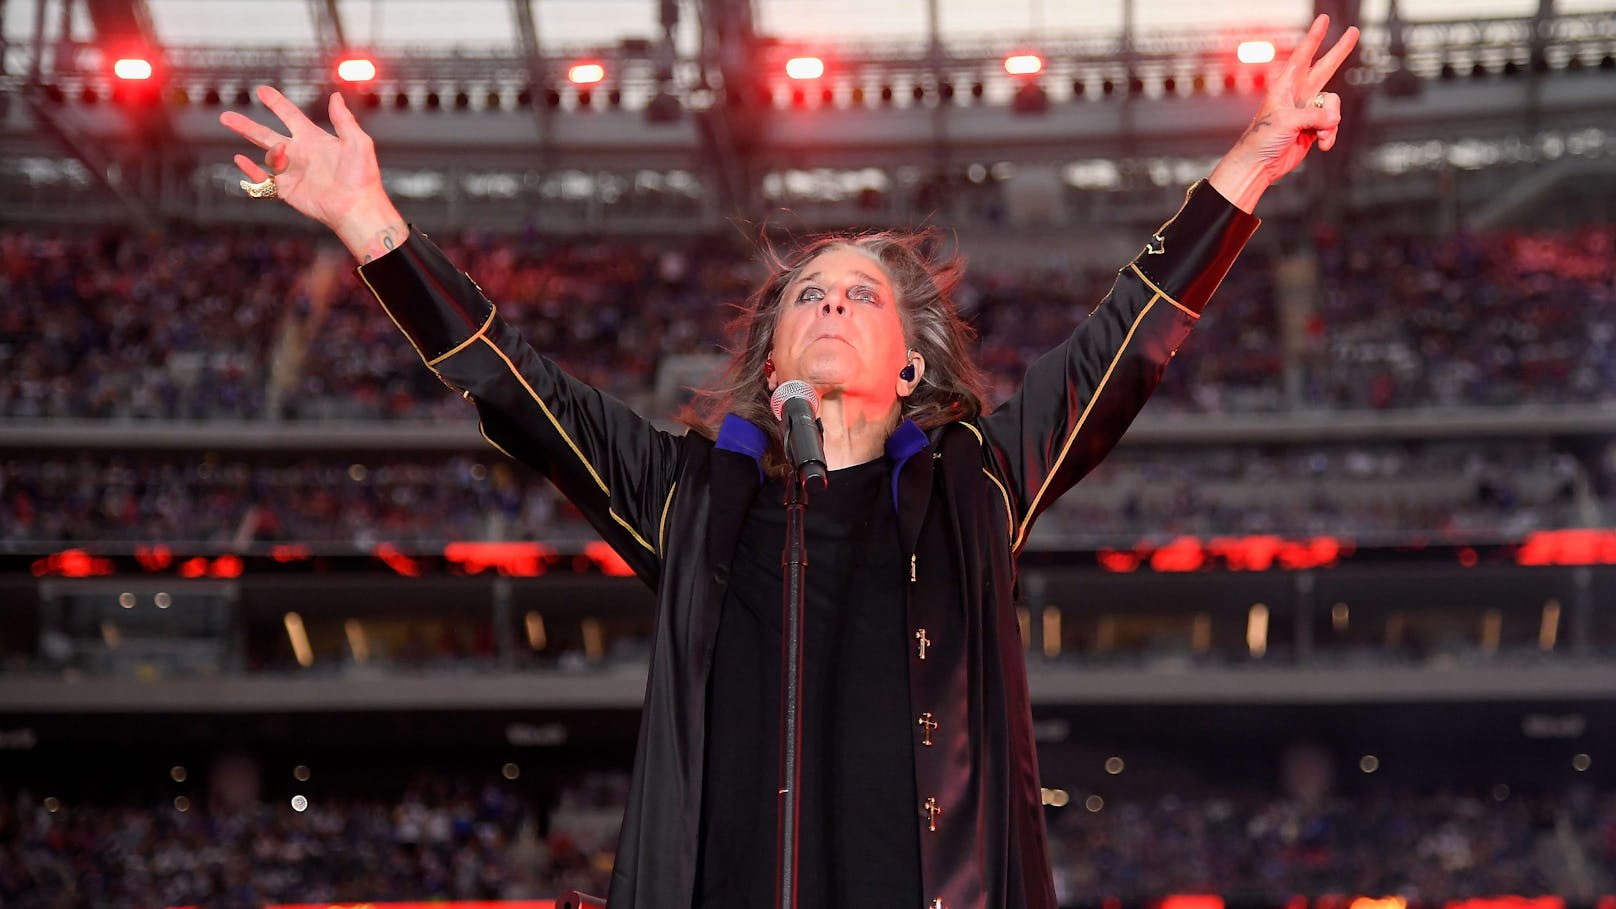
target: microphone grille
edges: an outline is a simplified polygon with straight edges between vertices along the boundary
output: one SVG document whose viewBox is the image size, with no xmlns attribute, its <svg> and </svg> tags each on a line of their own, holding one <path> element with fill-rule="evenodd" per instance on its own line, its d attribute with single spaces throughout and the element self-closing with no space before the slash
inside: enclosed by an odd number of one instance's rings
<svg viewBox="0 0 1616 909">
<path fill-rule="evenodd" d="M 798 397 L 804 398 L 808 401 L 812 414 L 817 418 L 820 406 L 820 397 L 816 389 L 810 384 L 801 380 L 790 380 L 780 384 L 776 389 L 771 398 L 771 409 L 776 419 L 781 419 L 785 403 L 788 399 Z"/>
</svg>

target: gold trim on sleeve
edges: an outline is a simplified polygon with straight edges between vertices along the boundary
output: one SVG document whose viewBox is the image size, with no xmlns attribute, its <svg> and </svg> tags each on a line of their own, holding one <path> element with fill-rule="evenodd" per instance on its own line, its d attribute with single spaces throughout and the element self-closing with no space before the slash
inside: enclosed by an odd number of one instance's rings
<svg viewBox="0 0 1616 909">
<path fill-rule="evenodd" d="M 1033 498 L 1014 538 L 1011 548 L 1012 552 L 1017 552 L 1025 540 L 1030 524 L 1037 512 L 1037 506 L 1059 469 L 1097 400 L 1103 394 L 1109 379 L 1140 325 L 1159 299 L 1165 299 L 1164 295 L 1157 292 L 1134 320 L 1111 362 L 1087 401 L 1078 420 L 1068 435 L 1059 455 L 1048 471 L 1038 492 Z"/>
<path fill-rule="evenodd" d="M 1149 278 L 1143 272 L 1135 263 L 1130 263 L 1129 268 L 1156 294 L 1194 319 L 1200 319 L 1200 314 L 1188 308 L 1163 291 Z"/>
<path fill-rule="evenodd" d="M 485 335 L 495 316 L 495 310 L 491 303 L 489 314 L 478 331 L 449 350 L 427 362 L 428 367 L 434 367 L 444 360 L 460 352 Z"/>
<path fill-rule="evenodd" d="M 619 524 L 641 545 L 654 554 L 657 550 L 649 543 L 624 519 L 610 508 L 611 496 L 610 490 L 570 436 L 564 429 L 548 407 L 505 353 L 488 336 L 484 335 L 480 338 L 506 365 L 512 375 L 528 393 L 566 443 L 606 497 L 608 504 L 608 514 Z"/>
<path fill-rule="evenodd" d="M 422 361 L 430 368 L 432 364 L 426 354 L 416 345 L 414 340 L 404 328 L 365 275 L 362 267 L 356 270 L 361 279 L 366 285 L 384 312 L 415 350 Z"/>
</svg>

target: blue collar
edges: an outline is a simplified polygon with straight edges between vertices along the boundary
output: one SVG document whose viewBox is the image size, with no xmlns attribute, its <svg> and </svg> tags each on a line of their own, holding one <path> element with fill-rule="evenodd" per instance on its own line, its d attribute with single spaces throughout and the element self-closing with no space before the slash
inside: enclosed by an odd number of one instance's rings
<svg viewBox="0 0 1616 909">
<path fill-rule="evenodd" d="M 716 448 L 751 457 L 757 464 L 760 481 L 763 477 L 762 459 L 769 439 L 762 428 L 734 414 L 727 414 L 722 423 L 715 444 Z M 893 466 L 893 502 L 897 507 L 898 476 L 905 463 L 929 443 L 925 432 L 911 420 L 905 419 L 889 437 L 885 444 L 885 454 Z"/>
</svg>

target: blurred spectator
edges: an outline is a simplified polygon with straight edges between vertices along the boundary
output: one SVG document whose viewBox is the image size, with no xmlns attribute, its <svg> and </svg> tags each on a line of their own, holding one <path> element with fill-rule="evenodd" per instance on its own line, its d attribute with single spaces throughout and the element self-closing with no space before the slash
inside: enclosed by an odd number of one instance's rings
<svg viewBox="0 0 1616 909">
<path fill-rule="evenodd" d="M 14 456 L 0 462 L 0 543 L 184 542 L 229 545 L 287 542 L 373 547 L 378 543 L 435 548 L 454 540 L 588 541 L 597 537 L 546 480 L 502 458 L 314 455 L 289 461 L 174 454 L 81 454 L 70 456 Z M 1296 446 L 1274 449 L 1257 446 L 1202 447 L 1188 459 L 1180 451 L 1124 447 L 1057 503 L 1035 526 L 1034 543 L 1057 545 L 1114 545 L 1151 537 L 1234 534 L 1341 535 L 1365 541 L 1423 536 L 1478 541 L 1515 538 L 1534 530 L 1597 525 L 1609 511 L 1598 496 L 1616 487 L 1606 474 L 1615 457 L 1590 465 L 1541 443 L 1488 441 Z"/>
<path fill-rule="evenodd" d="M 118 418 L 469 419 L 470 411 L 435 381 L 357 280 L 335 280 L 310 235 L 233 230 L 148 237 L 109 229 L 70 235 L 34 230 L 0 232 L 0 356 L 11 366 L 0 380 L 0 418 Z M 1292 408 L 1363 409 L 1591 402 L 1616 398 L 1616 280 L 1608 264 L 1616 254 L 1616 226 L 1600 225 L 1566 233 L 1421 238 L 1322 235 L 1315 246 L 1317 283 L 1305 304 L 1288 303 L 1301 337 L 1281 336 L 1276 263 L 1254 250 L 1237 264 L 1151 405 L 1159 411 L 1246 412 Z M 712 354 L 730 303 L 744 298 L 760 275 L 748 251 L 719 242 L 552 241 L 470 234 L 439 240 L 534 344 L 581 378 L 644 409 L 671 407 L 651 399 L 659 367 L 672 357 Z M 957 302 L 982 333 L 978 352 L 1000 401 L 1018 383 L 1028 361 L 1071 330 L 1103 296 L 1114 277 L 1108 268 L 1006 273 L 977 262 Z"/>
<path fill-rule="evenodd" d="M 628 779 L 616 772 L 591 774 L 568 784 L 548 811 L 522 796 L 522 787 L 502 781 L 477 782 L 434 774 L 388 800 L 313 798 L 301 812 L 284 803 L 260 803 L 216 814 L 201 804 L 101 805 L 17 795 L 0 802 L 0 900 L 10 907 L 198 905 L 256 908 L 277 903 L 546 898 L 572 888 L 605 892 Z M 1504 790 L 1483 795 L 1374 792 L 1355 799 L 1328 797 L 1310 803 L 1263 793 L 1219 792 L 1134 799 L 1076 794 L 1067 807 L 1048 810 L 1050 847 L 1062 904 L 1120 898 L 1124 905 L 1141 905 L 1173 893 L 1213 893 L 1277 906 L 1299 896 L 1400 895 L 1419 906 L 1479 896 L 1532 895 L 1611 886 L 1600 874 L 1616 857 L 1616 792 L 1576 791 L 1529 796 Z M 1567 849 L 1581 851 L 1579 862 L 1565 862 Z"/>
</svg>

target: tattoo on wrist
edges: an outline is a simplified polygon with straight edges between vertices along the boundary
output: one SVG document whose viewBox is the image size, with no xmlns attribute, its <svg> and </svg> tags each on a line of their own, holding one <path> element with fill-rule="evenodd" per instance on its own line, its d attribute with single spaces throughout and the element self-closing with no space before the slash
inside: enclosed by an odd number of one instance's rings
<svg viewBox="0 0 1616 909">
<path fill-rule="evenodd" d="M 365 247 L 361 256 L 361 264 L 367 264 L 382 255 L 393 250 L 403 238 L 408 229 L 401 225 L 390 225 L 372 237 Z"/>
</svg>

